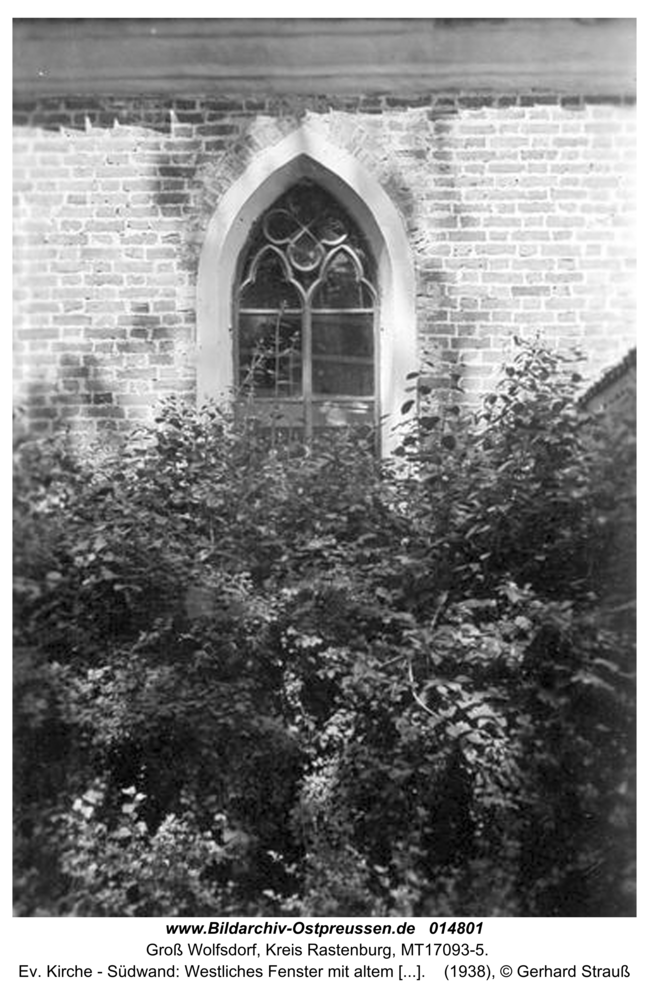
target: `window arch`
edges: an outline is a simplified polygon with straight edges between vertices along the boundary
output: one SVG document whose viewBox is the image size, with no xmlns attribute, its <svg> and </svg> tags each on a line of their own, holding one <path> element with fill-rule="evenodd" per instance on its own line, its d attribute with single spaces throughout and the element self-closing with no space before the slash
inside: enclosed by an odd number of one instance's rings
<svg viewBox="0 0 649 1000">
<path fill-rule="evenodd" d="M 378 419 L 378 353 L 377 349 L 378 307 L 376 265 L 363 231 L 333 195 L 311 179 L 301 179 L 270 205 L 253 226 L 239 264 L 234 295 L 234 361 L 238 399 L 255 415 L 293 428 L 300 425 L 309 441 L 325 427 L 355 424 L 374 429 Z"/>
<path fill-rule="evenodd" d="M 357 158 L 330 143 L 321 130 L 306 123 L 283 139 L 257 153 L 239 176 L 221 196 L 207 228 L 199 262 L 197 290 L 197 389 L 199 402 L 231 400 L 237 376 L 233 343 L 235 339 L 233 295 L 241 279 L 242 256 L 256 222 L 279 197 L 300 180 L 311 180 L 330 193 L 361 229 L 375 264 L 375 288 L 380 291 L 380 313 L 376 329 L 377 399 L 381 453 L 388 454 L 400 440 L 400 409 L 406 398 L 406 375 L 417 366 L 414 262 L 403 219 L 377 179 Z"/>
</svg>

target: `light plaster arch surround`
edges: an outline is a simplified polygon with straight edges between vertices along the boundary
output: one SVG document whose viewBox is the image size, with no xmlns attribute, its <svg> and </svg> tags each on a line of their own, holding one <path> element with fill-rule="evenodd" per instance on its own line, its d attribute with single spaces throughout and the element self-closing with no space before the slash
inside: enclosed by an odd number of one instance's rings
<svg viewBox="0 0 649 1000">
<path fill-rule="evenodd" d="M 197 293 L 198 402 L 229 400 L 234 380 L 234 355 L 232 319 L 232 294 L 237 272 L 237 264 L 255 219 L 292 184 L 303 178 L 313 179 L 334 194 L 365 232 L 377 262 L 380 293 L 379 376 L 382 451 L 387 454 L 396 442 L 395 425 L 399 424 L 408 373 L 417 368 L 414 262 L 402 217 L 378 181 L 368 171 L 354 156 L 335 146 L 310 126 L 302 126 L 275 144 L 259 152 L 225 192 L 209 222 L 199 261 Z"/>
</svg>

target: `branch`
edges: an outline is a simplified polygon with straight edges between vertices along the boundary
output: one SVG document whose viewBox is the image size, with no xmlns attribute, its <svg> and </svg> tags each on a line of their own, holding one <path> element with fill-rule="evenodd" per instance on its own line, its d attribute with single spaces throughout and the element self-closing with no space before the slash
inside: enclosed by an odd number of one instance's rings
<svg viewBox="0 0 649 1000">
<path fill-rule="evenodd" d="M 408 670 L 411 689 L 414 698 L 417 703 L 423 710 L 437 721 L 441 721 L 440 716 L 438 715 L 429 708 L 418 694 L 415 687 L 412 659 L 408 659 Z M 431 623 L 431 632 L 435 629 L 440 615 L 445 605 L 448 598 L 448 591 L 444 591 L 438 599 L 436 608 Z M 429 645 L 426 641 L 425 644 L 430 653 Z"/>
</svg>

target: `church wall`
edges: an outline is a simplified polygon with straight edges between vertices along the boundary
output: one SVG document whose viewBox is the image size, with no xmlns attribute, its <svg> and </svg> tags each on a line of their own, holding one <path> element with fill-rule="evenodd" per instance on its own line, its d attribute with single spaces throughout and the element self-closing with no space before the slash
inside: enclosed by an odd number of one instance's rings
<svg viewBox="0 0 649 1000">
<path fill-rule="evenodd" d="M 209 223 L 225 193 L 259 155 L 305 124 L 354 158 L 378 181 L 402 218 L 414 256 L 417 341 L 433 360 L 432 382 L 441 394 L 456 385 L 469 401 L 486 388 L 517 335 L 540 335 L 559 349 L 579 347 L 586 353 L 585 374 L 594 376 L 618 360 L 634 342 L 634 100 L 626 94 L 437 91 L 422 93 L 374 93 L 364 97 L 243 94 L 239 96 L 32 97 L 15 105 L 15 387 L 31 430 L 42 433 L 61 423 L 81 432 L 125 430 L 134 420 L 149 419 L 160 400 L 171 393 L 195 399 L 197 379 L 196 299 L 198 264 Z"/>
</svg>

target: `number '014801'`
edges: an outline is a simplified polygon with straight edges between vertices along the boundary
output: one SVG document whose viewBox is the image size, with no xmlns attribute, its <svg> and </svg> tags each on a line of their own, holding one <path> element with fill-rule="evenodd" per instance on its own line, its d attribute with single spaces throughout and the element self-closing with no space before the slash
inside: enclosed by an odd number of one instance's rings
<svg viewBox="0 0 649 1000">
<path fill-rule="evenodd" d="M 429 934 L 465 934 L 482 933 L 483 922 L 466 921 L 439 922 L 433 920 L 429 926 Z"/>
</svg>

